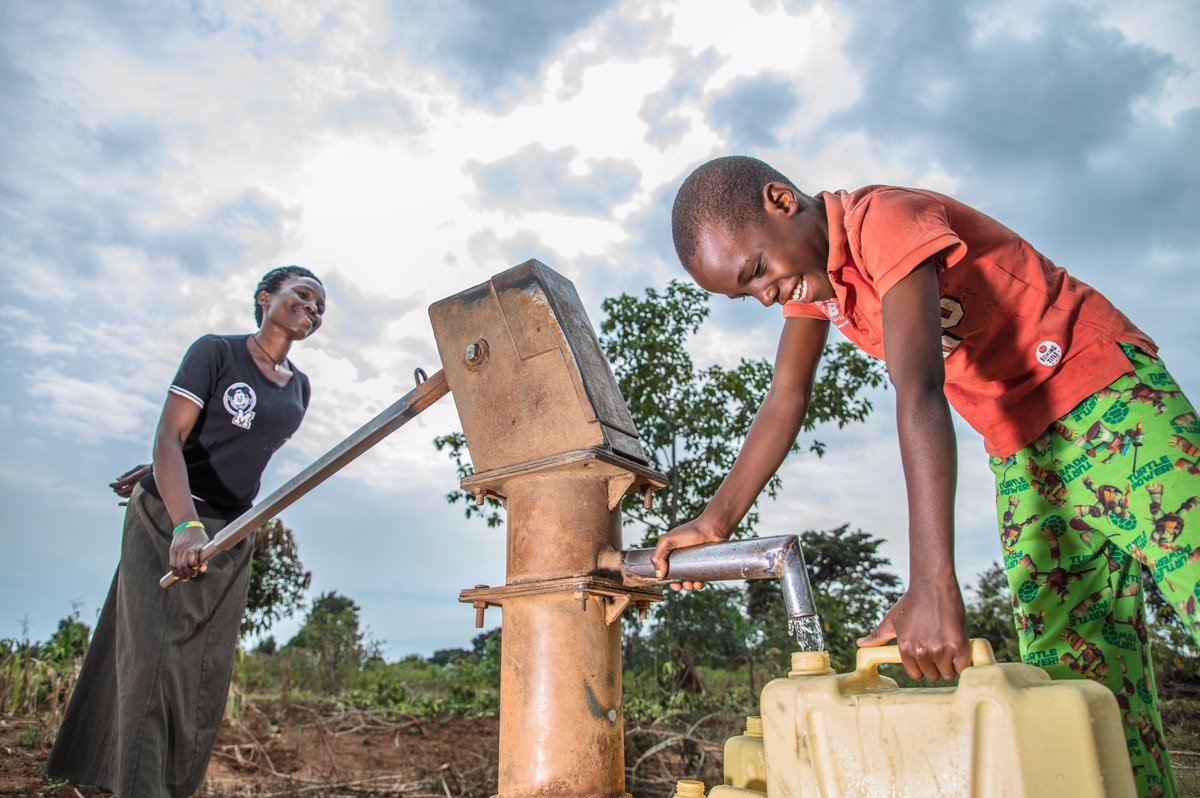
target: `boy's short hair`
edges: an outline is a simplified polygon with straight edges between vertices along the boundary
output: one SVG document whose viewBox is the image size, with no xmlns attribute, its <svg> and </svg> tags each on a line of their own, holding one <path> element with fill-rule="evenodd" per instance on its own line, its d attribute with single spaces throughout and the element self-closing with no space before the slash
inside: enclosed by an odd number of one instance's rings
<svg viewBox="0 0 1200 798">
<path fill-rule="evenodd" d="M 791 181 L 771 166 L 757 159 L 745 156 L 725 156 L 708 161 L 695 169 L 678 190 L 672 210 L 672 233 L 677 254 L 686 270 L 696 253 L 700 229 L 707 224 L 720 224 L 725 231 L 738 230 L 758 220 L 763 213 L 762 190 L 768 183 L 781 182 L 800 192 Z"/>
</svg>

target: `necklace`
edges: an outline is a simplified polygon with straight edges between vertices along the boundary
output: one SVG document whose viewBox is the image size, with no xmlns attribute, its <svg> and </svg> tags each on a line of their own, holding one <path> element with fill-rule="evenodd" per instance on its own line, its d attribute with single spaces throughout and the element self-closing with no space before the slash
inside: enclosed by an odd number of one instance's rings
<svg viewBox="0 0 1200 798">
<path fill-rule="evenodd" d="M 277 362 L 267 353 L 265 349 L 258 340 L 257 335 L 253 334 L 249 338 L 257 346 L 259 350 L 271 363 L 273 369 L 277 374 L 283 364 L 283 361 Z"/>
</svg>

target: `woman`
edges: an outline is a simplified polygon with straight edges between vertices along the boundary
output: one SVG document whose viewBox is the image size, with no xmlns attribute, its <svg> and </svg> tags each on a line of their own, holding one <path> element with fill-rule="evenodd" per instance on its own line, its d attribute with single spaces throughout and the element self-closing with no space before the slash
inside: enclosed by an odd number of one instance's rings
<svg viewBox="0 0 1200 798">
<path fill-rule="evenodd" d="M 211 536 L 251 506 L 270 456 L 297 430 L 309 402 L 309 380 L 286 358 L 293 342 L 312 336 L 322 323 L 326 297 L 321 282 L 307 268 L 287 266 L 268 271 L 254 292 L 257 332 L 249 335 L 205 335 L 189 348 L 171 385 L 155 434 L 152 467 L 131 470 L 111 486 L 128 501 L 120 562 L 47 766 L 48 775 L 107 788 L 123 798 L 191 795 L 201 783 L 223 714 L 248 586 L 253 537 L 199 565 L 199 551 Z M 156 583 L 166 568 L 190 583 L 163 590 Z"/>
</svg>

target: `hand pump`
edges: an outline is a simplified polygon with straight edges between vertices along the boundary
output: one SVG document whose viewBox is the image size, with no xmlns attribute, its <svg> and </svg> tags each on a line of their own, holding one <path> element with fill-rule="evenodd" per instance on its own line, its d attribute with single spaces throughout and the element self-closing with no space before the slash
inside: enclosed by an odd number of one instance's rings
<svg viewBox="0 0 1200 798">
<path fill-rule="evenodd" d="M 443 371 L 438 372 L 219 533 L 201 552 L 201 562 L 234 544 L 451 390 L 475 471 L 460 484 L 481 503 L 489 496 L 503 501 L 507 512 L 506 585 L 462 590 L 459 600 L 474 606 L 479 627 L 487 607 L 503 607 L 498 798 L 569 796 L 576 798 L 630 798 L 625 790 L 620 617 L 625 609 L 662 600 L 662 580 L 654 580 L 647 549 L 622 550 L 620 504 L 627 494 L 640 494 L 649 503 L 652 491 L 665 485 L 665 479 L 648 463 L 633 422 L 572 283 L 534 259 L 429 307 Z M 700 580 L 779 578 L 783 583 L 790 624 L 813 620 L 813 603 L 797 537 L 779 537 L 694 547 L 675 552 L 670 560 L 672 578 Z M 169 573 L 161 582 L 165 588 L 175 580 Z"/>
</svg>

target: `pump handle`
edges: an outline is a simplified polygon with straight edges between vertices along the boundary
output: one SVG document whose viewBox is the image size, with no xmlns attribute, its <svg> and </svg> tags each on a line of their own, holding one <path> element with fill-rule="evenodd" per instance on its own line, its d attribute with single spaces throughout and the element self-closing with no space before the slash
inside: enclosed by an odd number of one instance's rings
<svg viewBox="0 0 1200 798">
<path fill-rule="evenodd" d="M 902 662 L 898 646 L 894 645 L 874 647 L 859 648 L 857 652 L 856 669 L 860 674 L 866 674 L 871 677 L 876 677 L 879 665 L 888 664 L 898 664 Z M 971 638 L 970 643 L 970 657 L 972 666 L 996 664 L 997 660 L 990 644 L 985 638 Z"/>
<path fill-rule="evenodd" d="M 380 413 L 259 503 L 252 507 L 224 528 L 200 550 L 200 564 L 205 563 L 215 555 L 232 547 L 261 527 L 264 523 L 434 403 L 450 391 L 444 372 L 440 370 L 433 375 L 418 382 L 418 386 Z M 159 586 L 165 589 L 179 580 L 170 571 L 159 580 Z"/>
</svg>

